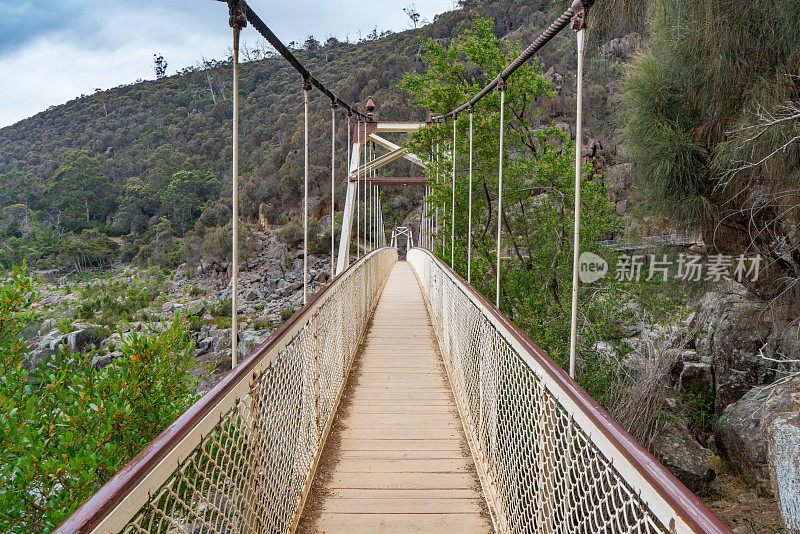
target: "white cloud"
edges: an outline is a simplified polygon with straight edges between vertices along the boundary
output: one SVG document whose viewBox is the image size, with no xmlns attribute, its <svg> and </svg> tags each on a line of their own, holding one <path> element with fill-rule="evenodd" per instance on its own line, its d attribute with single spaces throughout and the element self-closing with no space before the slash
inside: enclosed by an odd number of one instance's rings
<svg viewBox="0 0 800 534">
<path fill-rule="evenodd" d="M 22 46 L 0 52 L 0 96 L 0 127 L 11 124 L 51 106 L 63 103 L 82 94 L 91 94 L 97 87 L 105 89 L 134 81 L 138 78 L 153 78 L 152 59 L 155 52 L 162 53 L 168 62 L 170 72 L 195 64 L 200 57 L 221 57 L 230 44 L 230 30 L 227 24 L 227 10 L 224 4 L 207 0 L 183 0 L 120 2 L 111 0 L 103 4 L 103 9 L 87 9 L 86 4 L 67 2 L 72 16 L 65 18 L 66 26 L 43 29 Z M 251 0 L 250 5 L 284 42 L 303 41 L 310 33 L 323 42 L 329 36 L 358 40 L 360 29 L 364 36 L 373 29 L 400 31 L 409 27 L 409 21 L 402 9 L 411 4 L 411 0 L 384 0 L 371 6 L 365 6 L 363 0 L 297 0 L 277 6 L 265 0 Z M 452 8 L 452 0 L 427 0 L 416 4 L 423 17 L 431 21 L 436 14 Z M 255 42 L 259 37 L 251 27 L 242 34 L 244 42 Z"/>
</svg>

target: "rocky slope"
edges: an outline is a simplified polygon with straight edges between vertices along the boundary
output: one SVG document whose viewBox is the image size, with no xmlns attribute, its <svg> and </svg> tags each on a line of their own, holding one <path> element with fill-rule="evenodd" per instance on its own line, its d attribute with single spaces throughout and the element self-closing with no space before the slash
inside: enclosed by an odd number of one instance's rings
<svg viewBox="0 0 800 534">
<path fill-rule="evenodd" d="M 156 284 L 151 283 L 155 272 L 122 265 L 78 279 L 73 275 L 62 275 L 56 271 L 43 272 L 38 309 L 42 318 L 27 331 L 31 359 L 34 364 L 62 349 L 86 353 L 94 351 L 93 365 L 100 370 L 122 354 L 116 349 L 128 331 L 162 330 L 178 313 L 188 318 L 195 349 L 197 376 L 201 377 L 201 393 L 207 390 L 230 369 L 230 267 L 228 263 L 202 261 L 195 268 L 184 264 L 168 276 L 156 275 Z M 255 232 L 258 244 L 257 256 L 244 262 L 240 271 L 239 294 L 239 358 L 245 357 L 302 304 L 302 252 L 290 251 L 274 233 Z M 312 293 L 328 282 L 330 275 L 330 258 L 311 255 L 308 259 Z M 149 305 L 130 310 L 131 320 L 120 320 L 109 300 L 121 305 L 143 295 L 149 299 Z M 101 304 L 90 314 L 85 311 L 91 299 L 97 299 Z M 120 291 L 120 287 L 130 288 L 128 292 Z"/>
</svg>

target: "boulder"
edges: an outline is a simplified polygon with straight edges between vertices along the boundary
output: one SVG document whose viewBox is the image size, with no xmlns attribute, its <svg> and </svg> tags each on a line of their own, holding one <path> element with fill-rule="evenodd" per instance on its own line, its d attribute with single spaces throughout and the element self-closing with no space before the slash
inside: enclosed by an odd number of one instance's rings
<svg viewBox="0 0 800 534">
<path fill-rule="evenodd" d="M 204 315 L 206 310 L 206 306 L 204 302 L 199 299 L 191 301 L 184 307 L 188 316 L 200 316 Z"/>
<path fill-rule="evenodd" d="M 215 338 L 211 337 L 206 337 L 196 343 L 195 348 L 198 355 L 205 354 L 212 350 L 215 344 Z"/>
<path fill-rule="evenodd" d="M 182 263 L 175 269 L 174 278 L 176 280 L 181 280 L 187 278 L 188 266 L 186 263 Z"/>
<path fill-rule="evenodd" d="M 38 368 L 47 357 L 58 354 L 63 348 L 71 352 L 76 352 L 83 348 L 90 340 L 89 330 L 81 328 L 66 334 L 57 329 L 50 332 L 33 348 L 29 352 L 27 365 L 32 369 Z"/>
<path fill-rule="evenodd" d="M 773 491 L 777 499 L 785 527 L 787 532 L 800 532 L 800 415 L 794 411 L 777 415 L 768 429 L 769 455 L 769 465 Z M 796 404 L 800 404 L 800 387 L 794 393 Z"/>
<path fill-rule="evenodd" d="M 603 58 L 607 60 L 625 60 L 633 56 L 641 47 L 641 35 L 633 31 L 633 33 L 608 41 L 600 46 L 600 53 Z"/>
<path fill-rule="evenodd" d="M 716 480 L 716 473 L 711 463 L 713 457 L 713 453 L 701 445 L 694 437 L 683 420 L 673 420 L 668 422 L 665 428 L 654 438 L 653 445 L 654 456 L 688 488 L 695 493 L 714 494 L 719 492 L 718 484 Z"/>
<path fill-rule="evenodd" d="M 768 360 L 762 356 L 773 356 L 774 344 L 770 341 L 775 328 L 768 314 L 764 314 L 764 303 L 749 297 L 742 286 L 734 285 L 731 293 L 710 292 L 701 299 L 701 307 L 690 325 L 700 332 L 695 342 L 698 354 L 703 358 L 708 358 L 713 368 L 715 391 L 715 411 L 720 416 L 727 406 L 739 400 L 754 387 L 772 383 L 776 376 L 776 363 Z"/>
<path fill-rule="evenodd" d="M 92 362 L 92 367 L 96 370 L 100 370 L 106 367 L 112 363 L 113 359 L 112 355 L 108 354 L 104 355 L 95 355 Z"/>
<path fill-rule="evenodd" d="M 293 283 L 286 285 L 281 291 L 281 293 L 285 295 L 293 292 L 303 287 L 303 283 L 301 282 L 293 282 Z"/>
<path fill-rule="evenodd" d="M 753 485 L 757 485 L 765 493 L 772 494 L 774 490 L 770 474 L 769 441 L 768 433 L 777 419 L 782 414 L 796 415 L 800 407 L 800 382 L 796 380 L 771 386 L 754 388 L 736 402 L 729 404 L 715 425 L 716 444 L 725 455 L 733 468 Z"/>
<path fill-rule="evenodd" d="M 37 279 L 41 282 L 49 282 L 54 280 L 61 275 L 61 271 L 58 269 L 50 269 L 48 270 L 41 270 L 35 271 L 35 275 Z"/>
<path fill-rule="evenodd" d="M 606 181 L 612 194 L 615 199 L 624 194 L 631 186 L 632 164 L 630 163 L 622 163 L 612 166 L 608 171 Z"/>
</svg>

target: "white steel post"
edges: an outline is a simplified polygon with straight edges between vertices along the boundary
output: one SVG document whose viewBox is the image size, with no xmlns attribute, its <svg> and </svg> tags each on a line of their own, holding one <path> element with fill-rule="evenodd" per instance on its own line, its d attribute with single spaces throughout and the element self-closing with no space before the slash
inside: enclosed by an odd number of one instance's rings
<svg viewBox="0 0 800 534">
<path fill-rule="evenodd" d="M 303 304 L 305 305 L 308 300 L 308 202 L 309 170 L 309 119 L 308 108 L 309 93 L 311 89 L 311 85 L 310 80 L 306 79 L 303 86 L 304 94 L 304 130 L 305 134 L 304 141 L 304 161 L 305 165 L 304 180 L 303 226 L 304 239 L 303 242 Z"/>
<path fill-rule="evenodd" d="M 238 60 L 239 54 L 240 27 L 234 24 L 233 29 L 233 104 L 232 165 L 232 229 L 231 300 L 232 304 L 231 321 L 231 362 L 232 368 L 236 367 L 238 360 L 238 234 L 238 160 L 239 142 L 238 138 L 239 116 L 239 64 Z"/>
<path fill-rule="evenodd" d="M 468 204 L 468 221 L 467 244 L 467 280 L 468 284 L 471 284 L 471 246 L 472 214 L 472 197 L 473 161 L 473 120 L 474 110 L 472 106 L 469 107 L 469 121 L 470 125 L 469 136 L 469 181 Z"/>
<path fill-rule="evenodd" d="M 456 168 L 457 120 L 457 115 L 454 115 L 453 120 L 453 126 L 452 163 L 452 181 L 451 185 L 452 189 L 451 212 L 451 268 L 454 268 L 455 218 L 455 188 L 456 184 L 455 182 Z"/>
<path fill-rule="evenodd" d="M 332 119 L 331 124 L 331 200 L 330 209 L 331 241 L 331 277 L 333 277 L 335 272 L 335 235 L 334 237 L 335 227 L 334 219 L 335 211 L 335 117 L 337 106 L 336 102 L 333 100 L 331 114 Z"/>
<path fill-rule="evenodd" d="M 577 335 L 577 317 L 579 270 L 580 242 L 580 212 L 581 190 L 581 168 L 582 122 L 582 97 L 584 42 L 585 29 L 580 29 L 577 33 L 578 63 L 577 71 L 576 118 L 575 161 L 574 237 L 573 248 L 573 264 L 570 341 L 570 364 L 569 371 L 571 378 L 575 377 Z"/>
<path fill-rule="evenodd" d="M 495 304 L 499 309 L 500 303 L 500 275 L 502 224 L 502 209 L 503 187 L 503 161 L 504 139 L 504 114 L 505 92 L 505 82 L 501 81 L 498 87 L 501 95 L 500 114 L 499 174 L 498 191 L 498 210 L 497 233 L 496 270 L 496 295 Z"/>
</svg>

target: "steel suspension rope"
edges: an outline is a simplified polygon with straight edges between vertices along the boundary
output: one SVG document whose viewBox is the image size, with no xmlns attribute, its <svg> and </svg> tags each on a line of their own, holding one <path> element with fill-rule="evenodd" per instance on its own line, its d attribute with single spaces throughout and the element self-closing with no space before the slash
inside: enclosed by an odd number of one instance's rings
<svg viewBox="0 0 800 534">
<path fill-rule="evenodd" d="M 230 14 L 229 23 L 233 31 L 233 97 L 232 108 L 233 121 L 232 144 L 232 247 L 231 282 L 231 301 L 232 305 L 231 316 L 231 363 L 233 369 L 238 363 L 238 225 L 238 161 L 239 141 L 238 137 L 239 121 L 239 45 L 241 29 L 247 25 L 240 5 L 230 5 Z"/>
<path fill-rule="evenodd" d="M 469 181 L 468 204 L 468 221 L 467 244 L 467 280 L 468 284 L 471 284 L 471 247 L 472 237 L 471 233 L 472 229 L 472 211 L 473 163 L 473 123 L 474 107 L 470 106 L 468 110 L 469 116 Z"/>
<path fill-rule="evenodd" d="M 506 85 L 504 81 L 498 87 L 501 96 L 500 111 L 499 157 L 498 205 L 497 237 L 496 264 L 496 297 L 495 301 L 496 307 L 500 308 L 500 274 L 501 252 L 502 222 L 503 177 L 504 128 L 504 119 L 505 97 Z"/>
<path fill-rule="evenodd" d="M 311 73 L 292 53 L 253 10 L 246 4 L 245 0 L 219 0 L 228 2 L 228 4 L 232 14 L 235 10 L 243 15 L 242 21 L 246 20 L 269 42 L 271 46 L 295 68 L 302 77 L 328 97 L 333 102 L 341 106 L 349 112 L 359 117 L 364 117 L 364 114 L 360 112 L 355 108 L 344 101 L 328 89 L 318 80 Z"/>
<path fill-rule="evenodd" d="M 545 30 L 516 58 L 495 78 L 484 87 L 471 99 L 466 103 L 444 114 L 435 116 L 435 120 L 450 118 L 474 106 L 481 100 L 525 63 L 556 35 L 572 22 L 573 30 L 583 26 L 585 14 L 597 0 L 574 0 L 573 4 Z"/>
</svg>

